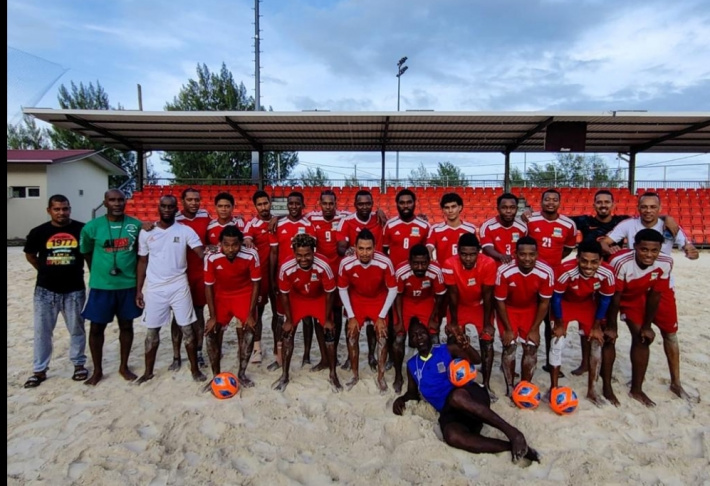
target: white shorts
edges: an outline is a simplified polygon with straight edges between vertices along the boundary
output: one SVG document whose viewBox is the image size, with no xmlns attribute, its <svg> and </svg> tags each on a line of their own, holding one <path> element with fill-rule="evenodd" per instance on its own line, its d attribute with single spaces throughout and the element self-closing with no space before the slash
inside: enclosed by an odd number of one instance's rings
<svg viewBox="0 0 710 486">
<path fill-rule="evenodd" d="M 177 285 L 173 285 L 162 287 L 156 289 L 146 288 L 144 295 L 145 307 L 142 314 L 141 323 L 148 328 L 160 328 L 164 325 L 170 323 L 170 314 L 172 309 L 176 322 L 181 326 L 185 326 L 191 324 L 197 320 L 190 292 L 189 286 L 186 281 Z"/>
</svg>

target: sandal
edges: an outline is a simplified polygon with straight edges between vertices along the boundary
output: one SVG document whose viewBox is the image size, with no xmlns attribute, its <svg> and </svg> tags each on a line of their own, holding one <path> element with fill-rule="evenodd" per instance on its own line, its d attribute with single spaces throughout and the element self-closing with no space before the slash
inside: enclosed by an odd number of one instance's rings
<svg viewBox="0 0 710 486">
<path fill-rule="evenodd" d="M 74 372 L 72 376 L 72 380 L 77 381 L 84 381 L 88 378 L 89 372 L 87 369 L 82 366 L 76 366 Z"/>
<path fill-rule="evenodd" d="M 45 373 L 40 373 L 42 374 L 33 374 L 24 384 L 24 388 L 34 388 L 39 386 L 47 378 Z"/>
</svg>

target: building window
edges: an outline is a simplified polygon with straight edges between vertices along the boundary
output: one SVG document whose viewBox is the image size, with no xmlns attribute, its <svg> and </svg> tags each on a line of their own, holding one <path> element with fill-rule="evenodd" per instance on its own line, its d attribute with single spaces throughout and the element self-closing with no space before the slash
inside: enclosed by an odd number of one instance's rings
<svg viewBox="0 0 710 486">
<path fill-rule="evenodd" d="M 40 188 L 37 186 L 12 186 L 11 189 L 12 198 L 40 198 Z"/>
</svg>

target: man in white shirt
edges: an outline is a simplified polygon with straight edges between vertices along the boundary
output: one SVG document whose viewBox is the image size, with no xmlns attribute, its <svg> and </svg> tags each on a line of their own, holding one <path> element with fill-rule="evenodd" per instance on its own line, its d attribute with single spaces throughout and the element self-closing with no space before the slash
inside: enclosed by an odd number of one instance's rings
<svg viewBox="0 0 710 486">
<path fill-rule="evenodd" d="M 182 332 L 189 361 L 191 365 L 192 376 L 195 381 L 206 381 L 206 376 L 198 369 L 196 337 L 192 325 L 197 319 L 193 306 L 187 275 L 187 251 L 188 247 L 202 259 L 204 255 L 204 247 L 197 233 L 191 228 L 185 225 L 174 223 L 177 210 L 177 199 L 173 194 L 160 197 L 159 208 L 160 219 L 151 231 L 140 230 L 139 239 L 136 304 L 144 310 L 141 322 L 147 329 L 145 341 L 145 372 L 136 382 L 142 383 L 153 378 L 154 367 L 160 340 L 159 332 L 162 326 L 170 322 L 171 309 Z"/>
</svg>

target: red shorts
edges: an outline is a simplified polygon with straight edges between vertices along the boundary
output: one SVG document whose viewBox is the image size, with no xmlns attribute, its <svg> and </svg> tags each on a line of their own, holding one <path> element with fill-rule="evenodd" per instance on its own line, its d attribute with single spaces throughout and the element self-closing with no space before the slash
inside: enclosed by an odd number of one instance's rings
<svg viewBox="0 0 710 486">
<path fill-rule="evenodd" d="M 367 320 L 374 323 L 378 318 L 387 297 L 379 297 L 372 299 L 361 298 L 357 299 L 351 297 L 351 305 L 355 314 L 356 315 L 347 317 L 354 317 L 358 322 L 360 328 L 362 328 Z M 387 315 L 385 318 L 385 322 L 389 321 Z"/>
<path fill-rule="evenodd" d="M 596 309 L 596 302 L 590 299 L 582 302 L 571 302 L 563 300 L 562 303 L 562 315 L 564 320 L 563 324 L 566 331 L 569 322 L 577 321 L 580 335 L 589 336 L 595 319 Z"/>
<path fill-rule="evenodd" d="M 206 304 L 206 299 L 204 277 L 204 271 L 201 269 L 199 273 L 195 271 L 191 274 L 188 266 L 188 282 L 194 308 L 195 307 L 204 307 Z"/>
<path fill-rule="evenodd" d="M 486 341 L 492 341 L 494 336 L 484 332 L 484 312 L 483 305 L 458 305 L 458 323 L 462 328 L 468 325 L 472 325 L 475 327 L 480 339 Z M 451 318 L 447 315 L 447 319 Z"/>
<path fill-rule="evenodd" d="M 233 317 L 244 323 L 248 317 L 248 313 L 251 296 L 251 292 L 240 294 L 229 294 L 215 295 L 215 315 L 217 322 L 223 326 L 227 326 Z"/>
<path fill-rule="evenodd" d="M 532 327 L 537 311 L 537 307 L 521 308 L 515 308 L 508 306 L 506 306 L 508 317 L 513 333 L 514 338 L 518 337 L 523 340 L 527 341 L 527 337 Z M 500 336 L 502 337 L 505 330 L 499 318 L 498 320 L 498 325 Z"/>
<path fill-rule="evenodd" d="M 315 298 L 308 298 L 301 296 L 296 296 L 289 292 L 289 300 L 294 327 L 304 318 L 311 317 L 317 320 L 321 326 L 325 326 L 326 315 L 325 311 L 326 299 L 325 295 Z"/>
<path fill-rule="evenodd" d="M 669 289 L 661 293 L 660 303 L 653 322 L 661 331 L 669 334 L 676 333 L 678 329 L 677 309 L 674 290 Z M 629 320 L 639 327 L 643 322 L 645 311 L 646 301 L 645 297 L 626 305 L 621 304 L 620 309 L 621 319 L 625 321 Z"/>
</svg>

